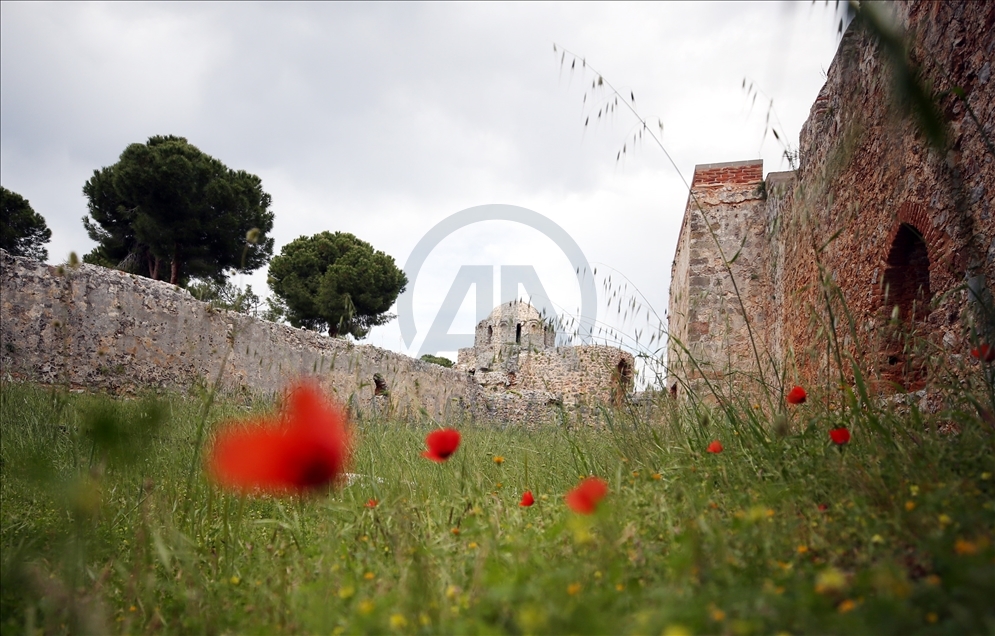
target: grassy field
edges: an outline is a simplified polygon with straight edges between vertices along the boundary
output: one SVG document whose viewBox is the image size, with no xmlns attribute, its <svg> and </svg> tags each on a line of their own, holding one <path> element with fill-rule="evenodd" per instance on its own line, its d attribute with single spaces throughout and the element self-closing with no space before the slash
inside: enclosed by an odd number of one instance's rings
<svg viewBox="0 0 995 636">
<path fill-rule="evenodd" d="M 462 445 L 449 461 L 437 465 L 421 456 L 429 428 L 394 422 L 356 422 L 351 484 L 308 498 L 245 497 L 223 492 L 207 480 L 194 453 L 201 421 L 209 434 L 222 421 L 270 411 L 273 405 L 219 402 L 204 415 L 204 399 L 180 396 L 125 400 L 5 383 L 0 388 L 2 590 L 0 618 L 3 633 L 515 633 L 762 634 L 785 633 L 964 634 L 995 633 L 995 455 L 992 425 L 969 399 L 930 416 L 911 409 L 824 409 L 817 399 L 788 407 L 770 423 L 751 411 L 671 410 L 652 423 L 620 415 L 599 430 L 554 426 L 535 431 L 462 425 Z M 564 495 L 588 474 L 607 480 L 609 492 L 594 515 L 576 514 L 564 504 Z M 844 425 L 853 434 L 849 445 L 835 446 L 827 432 Z M 518 506 L 526 489 L 535 494 L 535 506 Z M 722 452 L 705 452 L 712 440 L 721 440 Z"/>
</svg>

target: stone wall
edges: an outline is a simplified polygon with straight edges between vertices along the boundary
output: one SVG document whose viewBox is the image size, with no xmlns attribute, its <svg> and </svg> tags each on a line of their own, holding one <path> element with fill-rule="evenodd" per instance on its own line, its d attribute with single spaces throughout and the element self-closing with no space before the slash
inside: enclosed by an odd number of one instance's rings
<svg viewBox="0 0 995 636">
<path fill-rule="evenodd" d="M 528 396 L 526 401 L 537 403 L 529 408 L 529 418 L 545 409 L 546 416 L 552 417 L 562 410 L 585 412 L 598 404 L 619 403 L 632 391 L 634 363 L 632 355 L 615 347 L 599 346 L 555 347 L 555 331 L 528 302 L 513 301 L 499 306 L 475 328 L 474 347 L 460 349 L 456 368 L 469 374 L 484 391 L 489 400 L 499 393 Z M 501 397 L 500 404 L 508 401 Z"/>
<path fill-rule="evenodd" d="M 2 284 L 0 350 L 4 377 L 64 384 L 71 387 L 127 393 L 146 387 L 179 390 L 212 383 L 220 371 L 223 391 L 273 394 L 282 390 L 291 379 L 301 376 L 319 377 L 325 389 L 363 413 L 375 409 L 403 417 L 430 417 L 439 420 L 472 416 L 484 410 L 478 403 L 480 395 L 466 374 L 371 346 L 362 345 L 212 307 L 191 297 L 188 292 L 163 282 L 91 265 L 57 268 L 0 252 L 0 280 Z M 387 382 L 389 397 L 374 399 L 374 373 L 380 373 Z"/>
<path fill-rule="evenodd" d="M 723 383 L 736 382 L 730 371 L 755 371 L 757 355 L 747 325 L 747 316 L 756 334 L 763 333 L 768 324 L 767 307 L 762 301 L 761 280 L 757 273 L 767 237 L 763 232 L 765 217 L 762 160 L 696 166 L 673 270 L 669 316 L 671 339 L 668 352 L 670 390 L 680 394 L 679 383 L 686 383 L 686 389 L 699 390 L 703 381 Z"/>
<path fill-rule="evenodd" d="M 114 393 L 131 393 L 147 388 L 184 391 L 211 384 L 220 375 L 224 393 L 276 394 L 297 376 L 317 377 L 325 389 L 362 415 L 443 421 L 472 419 L 488 421 L 534 423 L 586 416 L 587 406 L 611 400 L 611 371 L 602 367 L 624 353 L 607 347 L 572 352 L 569 347 L 552 350 L 547 357 L 526 355 L 521 363 L 521 380 L 500 390 L 486 390 L 467 370 L 446 368 L 368 345 L 362 345 L 220 309 L 194 299 L 187 291 L 160 281 L 91 265 L 55 267 L 0 252 L 0 379 L 33 381 Z M 376 396 L 375 373 L 384 378 L 388 394 Z"/>
<path fill-rule="evenodd" d="M 995 52 L 995 4 L 966 2 L 917 2 L 895 4 L 897 21 L 910 37 L 910 60 L 922 69 L 925 82 L 938 94 L 949 137 L 940 150 L 928 144 L 914 116 L 904 115 L 895 95 L 891 65 L 871 36 L 856 28 L 847 31 L 800 138 L 800 163 L 795 201 L 783 219 L 780 239 L 786 250 L 784 287 L 795 293 L 784 325 L 802 377 L 811 380 L 832 373 L 833 363 L 824 341 L 831 332 L 842 350 L 855 356 L 879 381 L 912 389 L 922 385 L 928 370 L 928 352 L 905 346 L 920 340 L 958 356 L 969 348 L 964 338 L 978 317 L 964 289 L 969 284 L 988 298 L 995 279 L 995 221 L 991 218 L 995 188 L 995 157 L 984 140 L 995 138 L 995 83 L 990 76 Z M 914 316 L 908 307 L 900 307 L 898 330 L 888 324 L 898 300 L 894 281 L 915 276 L 916 264 L 909 261 L 908 246 L 895 244 L 900 235 L 916 234 L 927 257 L 928 292 Z M 819 266 L 841 292 L 835 315 L 845 306 L 855 318 L 854 331 L 840 324 L 820 336 L 805 317 L 809 306 L 818 308 L 822 323 L 829 324 L 819 282 Z M 959 85 L 979 122 L 973 122 L 962 101 L 948 90 Z M 905 261 L 903 274 L 888 280 L 889 260 Z"/>
<path fill-rule="evenodd" d="M 948 132 L 941 149 L 928 143 L 916 118 L 905 111 L 897 95 L 890 61 L 871 35 L 854 25 L 845 33 L 821 91 L 801 132 L 798 173 L 772 173 L 764 183 L 763 200 L 749 210 L 742 175 L 727 171 L 699 178 L 697 169 L 692 189 L 724 245 L 733 245 L 739 231 L 759 239 L 753 250 L 743 252 L 732 266 L 756 338 L 773 364 L 788 370 L 788 381 L 819 383 L 839 378 L 836 353 L 854 358 L 878 387 L 914 390 L 928 381 L 932 355 L 959 356 L 969 349 L 969 338 L 995 339 L 991 310 L 995 265 L 995 221 L 992 217 L 995 188 L 995 83 L 990 72 L 995 53 L 995 4 L 963 2 L 905 2 L 892 5 L 898 25 L 909 35 L 910 58 L 939 99 Z M 670 317 L 670 332 L 700 346 L 701 360 L 720 374 L 756 373 L 756 363 L 743 356 L 741 343 L 748 335 L 729 305 L 730 281 L 717 265 L 714 243 L 694 241 L 697 212 L 690 197 L 675 262 Z M 672 351 L 669 382 L 695 378 Z M 726 206 L 710 192 L 743 193 L 743 200 Z M 735 225 L 737 210 L 741 210 L 746 227 Z"/>
</svg>

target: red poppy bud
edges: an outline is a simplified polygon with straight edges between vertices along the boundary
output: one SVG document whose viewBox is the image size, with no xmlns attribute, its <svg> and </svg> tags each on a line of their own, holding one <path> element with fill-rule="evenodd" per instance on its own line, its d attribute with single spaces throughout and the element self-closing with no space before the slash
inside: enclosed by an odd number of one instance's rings
<svg viewBox="0 0 995 636">
<path fill-rule="evenodd" d="M 533 505 L 535 500 L 531 491 L 525 491 L 522 496 L 522 498 L 519 505 L 522 507 L 529 507 Z"/>
<path fill-rule="evenodd" d="M 378 503 L 378 499 L 373 499 L 371 498 L 366 502 L 365 507 L 368 508 L 373 508 L 377 507 Z"/>
<path fill-rule="evenodd" d="M 455 453 L 460 443 L 461 436 L 459 432 L 453 429 L 442 429 L 431 432 L 427 435 L 426 440 L 427 451 L 423 452 L 423 456 L 433 461 L 441 463 L 446 461 L 451 455 Z"/>
<path fill-rule="evenodd" d="M 581 483 L 565 496 L 565 500 L 568 506 L 576 512 L 583 514 L 592 514 L 595 510 L 599 501 L 606 495 L 608 491 L 607 484 L 601 479 L 594 477 L 589 477 L 579 482 Z"/>
<path fill-rule="evenodd" d="M 719 440 L 714 440 L 709 444 L 707 448 L 707 452 L 712 453 L 721 453 L 724 448 Z"/>
<path fill-rule="evenodd" d="M 836 429 L 832 429 L 829 433 L 832 440 L 835 444 L 840 445 L 846 444 L 850 441 L 851 435 L 847 428 L 838 428 Z"/>
<path fill-rule="evenodd" d="M 786 401 L 790 404 L 800 404 L 805 402 L 807 398 L 807 393 L 801 386 L 795 386 L 787 393 Z"/>
</svg>

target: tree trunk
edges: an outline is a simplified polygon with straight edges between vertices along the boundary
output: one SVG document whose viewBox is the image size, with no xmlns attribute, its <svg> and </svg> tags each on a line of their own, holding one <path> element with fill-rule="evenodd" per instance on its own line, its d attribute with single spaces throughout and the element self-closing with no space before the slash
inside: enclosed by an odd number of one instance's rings
<svg viewBox="0 0 995 636">
<path fill-rule="evenodd" d="M 179 244 L 174 244 L 174 251 L 171 264 L 171 273 L 170 284 L 178 285 L 179 279 L 179 273 L 180 269 L 179 256 L 180 253 Z"/>
<path fill-rule="evenodd" d="M 153 255 L 149 254 L 148 258 L 149 262 L 149 269 L 150 277 L 154 280 L 158 280 L 158 275 L 160 260 Z"/>
</svg>

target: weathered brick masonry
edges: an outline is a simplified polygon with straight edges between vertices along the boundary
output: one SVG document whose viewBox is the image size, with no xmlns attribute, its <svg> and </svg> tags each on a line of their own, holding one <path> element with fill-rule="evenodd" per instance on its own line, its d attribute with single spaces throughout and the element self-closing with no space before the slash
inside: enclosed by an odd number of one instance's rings
<svg viewBox="0 0 995 636">
<path fill-rule="evenodd" d="M 846 32 L 800 137 L 798 171 L 761 176 L 760 161 L 697 167 L 673 266 L 670 312 L 670 385 L 700 385 L 705 379 L 734 382 L 759 377 L 758 367 L 771 382 L 775 366 L 787 365 L 796 380 L 809 383 L 836 376 L 833 341 L 842 353 L 854 356 L 880 386 L 916 389 L 929 379 L 929 354 L 964 355 L 970 336 L 993 339 L 990 313 L 986 321 L 981 305 L 991 306 L 995 267 L 995 221 L 991 218 L 995 186 L 995 156 L 990 145 L 995 137 L 995 80 L 991 76 L 995 50 L 995 4 L 980 2 L 905 2 L 894 5 L 897 21 L 909 36 L 910 57 L 936 95 L 947 122 L 947 146 L 941 150 L 928 144 L 914 118 L 904 115 L 894 95 L 891 64 L 870 35 L 855 27 Z M 975 117 L 953 90 L 960 87 Z M 678 341 L 700 362 L 694 367 Z M 739 287 L 740 307 L 729 273 Z M 743 315 L 754 332 L 751 341 Z"/>
</svg>

